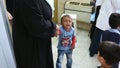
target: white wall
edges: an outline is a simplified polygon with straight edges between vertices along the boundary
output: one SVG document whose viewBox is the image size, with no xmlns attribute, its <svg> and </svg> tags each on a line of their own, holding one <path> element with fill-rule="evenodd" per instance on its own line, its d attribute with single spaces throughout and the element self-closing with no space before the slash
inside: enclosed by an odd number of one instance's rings
<svg viewBox="0 0 120 68">
<path fill-rule="evenodd" d="M 60 24 L 60 18 L 64 11 L 64 5 L 66 1 L 69 1 L 69 0 L 58 0 L 58 21 Z M 85 1 L 85 3 L 88 2 L 88 3 L 92 0 L 76 0 L 84 3 Z M 70 1 L 74 1 L 75 0 L 71 0 Z"/>
</svg>

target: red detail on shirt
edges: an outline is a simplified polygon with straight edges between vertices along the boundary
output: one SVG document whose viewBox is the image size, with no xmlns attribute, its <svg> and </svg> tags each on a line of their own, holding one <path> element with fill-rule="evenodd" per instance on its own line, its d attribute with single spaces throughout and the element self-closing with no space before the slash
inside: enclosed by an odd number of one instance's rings
<svg viewBox="0 0 120 68">
<path fill-rule="evenodd" d="M 72 38 L 72 45 L 71 45 L 74 49 L 76 41 L 76 37 L 74 35 Z"/>
</svg>

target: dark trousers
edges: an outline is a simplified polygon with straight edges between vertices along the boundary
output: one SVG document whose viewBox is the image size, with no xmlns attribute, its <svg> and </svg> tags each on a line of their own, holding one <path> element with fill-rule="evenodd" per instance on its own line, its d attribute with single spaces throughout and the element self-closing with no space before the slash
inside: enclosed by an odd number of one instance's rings
<svg viewBox="0 0 120 68">
<path fill-rule="evenodd" d="M 96 23 L 99 13 L 99 9 L 100 11 L 101 6 L 97 6 L 96 11 L 95 20 L 95 24 L 93 25 L 96 25 Z"/>
<path fill-rule="evenodd" d="M 95 18 L 95 20 L 92 24 L 92 26 L 90 30 L 90 35 L 91 43 L 89 49 L 91 57 L 92 56 L 97 53 L 98 49 L 98 46 L 100 42 L 100 38 L 101 36 L 102 30 L 101 30 L 96 27 L 95 28 L 97 20 L 99 13 L 99 9 L 100 11 L 101 6 L 97 6 Z"/>
<path fill-rule="evenodd" d="M 98 15 L 99 15 L 99 11 L 101 7 L 102 6 L 97 6 L 96 11 L 95 17 L 95 21 L 91 23 L 93 24 L 92 25 L 90 31 L 90 39 L 92 40 L 93 35 L 95 30 L 95 27 Z"/>
<path fill-rule="evenodd" d="M 100 41 L 101 35 L 103 31 L 96 27 L 95 26 L 95 30 L 93 35 L 94 35 L 91 41 L 90 47 L 89 48 L 90 54 L 95 55 L 93 54 L 97 54 L 98 50 L 98 48 Z"/>
</svg>

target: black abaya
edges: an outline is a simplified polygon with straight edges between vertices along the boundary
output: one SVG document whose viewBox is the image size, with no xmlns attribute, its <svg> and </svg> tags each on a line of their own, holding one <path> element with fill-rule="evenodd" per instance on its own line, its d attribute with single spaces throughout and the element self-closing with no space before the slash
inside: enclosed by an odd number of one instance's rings
<svg viewBox="0 0 120 68">
<path fill-rule="evenodd" d="M 54 35 L 55 31 L 55 26 L 51 20 L 52 16 L 52 12 L 51 8 L 47 2 L 45 1 L 47 0 L 16 0 L 15 5 L 14 15 L 12 35 L 13 35 L 13 39 L 14 47 L 15 56 L 17 64 L 17 68 L 54 68 L 53 65 L 53 61 L 51 45 L 51 37 Z"/>
</svg>

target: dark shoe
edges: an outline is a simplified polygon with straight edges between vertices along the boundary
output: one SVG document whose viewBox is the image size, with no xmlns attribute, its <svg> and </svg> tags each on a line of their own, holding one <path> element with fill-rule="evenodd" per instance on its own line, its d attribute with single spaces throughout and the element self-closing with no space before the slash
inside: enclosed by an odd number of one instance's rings
<svg viewBox="0 0 120 68">
<path fill-rule="evenodd" d="M 95 55 L 92 53 L 89 54 L 91 58 L 92 57 Z"/>
<path fill-rule="evenodd" d="M 97 54 L 98 54 L 98 50 L 97 52 L 94 53 Z"/>
</svg>

